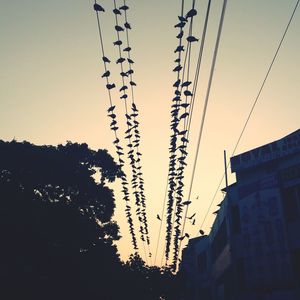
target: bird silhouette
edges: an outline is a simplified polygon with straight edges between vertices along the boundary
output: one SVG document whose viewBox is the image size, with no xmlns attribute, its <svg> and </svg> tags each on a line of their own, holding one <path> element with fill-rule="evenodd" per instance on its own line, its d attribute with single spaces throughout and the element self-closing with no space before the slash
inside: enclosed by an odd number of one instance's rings
<svg viewBox="0 0 300 300">
<path fill-rule="evenodd" d="M 201 235 L 204 235 L 205 233 L 201 228 L 199 231 Z"/>
<path fill-rule="evenodd" d="M 122 45 L 122 41 L 120 40 L 118 40 L 114 42 L 113 45 L 118 46 Z"/>
<path fill-rule="evenodd" d="M 178 28 L 183 28 L 184 27 L 186 23 L 185 22 L 181 22 L 177 24 L 173 27 Z"/>
<path fill-rule="evenodd" d="M 131 69 L 126 72 L 129 76 L 130 75 L 134 73 L 135 72 Z"/>
<path fill-rule="evenodd" d="M 119 89 L 120 93 L 122 91 L 124 91 L 129 88 L 125 85 L 123 86 Z"/>
<path fill-rule="evenodd" d="M 157 213 L 157 219 L 161 221 L 161 219 L 159 215 Z"/>
<path fill-rule="evenodd" d="M 123 51 L 128 52 L 132 50 L 132 48 L 131 47 L 127 47 L 123 49 Z"/>
<path fill-rule="evenodd" d="M 185 233 L 185 236 L 188 238 L 190 238 L 190 235 L 187 233 Z"/>
<path fill-rule="evenodd" d="M 113 111 L 115 108 L 115 106 L 113 106 L 109 107 L 109 109 L 107 111 L 108 113 Z"/>
<path fill-rule="evenodd" d="M 181 81 L 179 78 L 173 85 L 173 87 L 179 87 Z"/>
<path fill-rule="evenodd" d="M 186 90 L 184 92 L 185 97 L 186 96 L 192 96 L 194 95 L 190 92 L 192 91 Z"/>
<path fill-rule="evenodd" d="M 188 38 L 187 36 L 187 41 L 191 43 L 193 42 L 197 42 L 200 40 L 198 39 L 197 38 L 193 36 L 189 36 Z"/>
<path fill-rule="evenodd" d="M 130 85 L 132 86 L 136 86 L 136 83 L 132 81 L 130 81 Z"/>
<path fill-rule="evenodd" d="M 94 5 L 94 10 L 100 12 L 105 12 L 104 8 L 100 5 L 96 3 Z"/>
<path fill-rule="evenodd" d="M 116 31 L 121 32 L 119 31 L 124 31 L 124 28 L 118 25 L 116 25 L 115 28 Z"/>
<path fill-rule="evenodd" d="M 174 53 L 184 51 L 184 46 L 180 45 L 175 49 Z"/>
<path fill-rule="evenodd" d="M 199 199 L 199 196 L 197 196 L 196 199 Z"/>
<path fill-rule="evenodd" d="M 197 16 L 197 11 L 195 9 L 191 9 L 186 15 L 185 18 L 190 18 L 195 16 L 196 14 Z"/>
<path fill-rule="evenodd" d="M 195 220 L 196 222 L 195 218 L 192 222 L 192 225 L 195 225 Z"/>
<path fill-rule="evenodd" d="M 186 237 L 184 236 L 181 237 L 177 238 L 181 241 Z"/>
<path fill-rule="evenodd" d="M 132 59 L 128 58 L 127 60 L 130 64 L 134 64 L 134 61 Z"/>
<path fill-rule="evenodd" d="M 195 217 L 196 213 L 195 213 L 189 217 L 186 218 L 190 220 L 191 220 Z"/>
<path fill-rule="evenodd" d="M 107 84 L 106 86 L 108 90 L 110 90 L 116 87 L 114 83 L 112 84 Z"/>
<path fill-rule="evenodd" d="M 130 24 L 127 22 L 124 24 L 124 27 L 127 29 L 132 29 Z"/>
<path fill-rule="evenodd" d="M 187 205 L 191 204 L 191 201 L 186 201 L 182 202 L 182 205 Z"/>
<path fill-rule="evenodd" d="M 113 8 L 113 13 L 117 15 L 121 15 L 121 14 L 120 10 L 115 8 L 114 10 Z"/>
<path fill-rule="evenodd" d="M 183 68 L 181 67 L 183 66 L 180 65 L 176 66 L 173 70 L 173 72 L 178 72 Z"/>
<path fill-rule="evenodd" d="M 183 36 L 184 33 L 181 29 L 181 31 L 176 37 L 176 38 L 181 39 Z"/>
<path fill-rule="evenodd" d="M 121 10 L 124 10 L 125 11 L 129 9 L 130 8 L 126 5 L 124 5 L 118 8 Z"/>
<path fill-rule="evenodd" d="M 110 71 L 108 70 L 104 73 L 103 74 L 101 77 L 103 78 L 111 76 L 110 75 Z"/>
<path fill-rule="evenodd" d="M 179 58 L 178 58 L 173 61 L 176 63 L 180 63 L 181 59 Z"/>
<path fill-rule="evenodd" d="M 187 87 L 188 86 L 193 82 L 190 81 L 187 81 L 183 82 L 181 86 L 183 87 Z"/>
<path fill-rule="evenodd" d="M 128 77 L 128 74 L 124 72 L 122 72 L 119 74 L 123 77 Z"/>
<path fill-rule="evenodd" d="M 187 22 L 188 21 L 185 17 L 181 16 L 178 16 L 179 21 L 183 22 Z"/>
<path fill-rule="evenodd" d="M 123 63 L 125 60 L 126 59 L 121 57 L 117 59 L 116 64 Z"/>
<path fill-rule="evenodd" d="M 102 59 L 104 63 L 110 63 L 111 62 L 107 57 L 103 56 Z"/>
</svg>

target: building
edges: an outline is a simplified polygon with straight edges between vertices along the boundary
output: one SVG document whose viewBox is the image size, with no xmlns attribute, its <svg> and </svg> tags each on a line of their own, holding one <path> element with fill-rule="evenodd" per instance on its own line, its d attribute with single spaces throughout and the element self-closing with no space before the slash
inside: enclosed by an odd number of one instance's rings
<svg viewBox="0 0 300 300">
<path fill-rule="evenodd" d="M 192 293 L 187 299 L 216 300 L 300 300 L 300 129 L 283 138 L 231 158 L 231 169 L 236 175 L 236 182 L 224 189 L 226 194 L 218 212 L 210 233 L 205 239 L 201 238 L 192 239 L 184 251 L 180 270 L 190 286 L 186 284 L 187 293 Z M 200 263 L 205 255 L 205 269 Z"/>
</svg>

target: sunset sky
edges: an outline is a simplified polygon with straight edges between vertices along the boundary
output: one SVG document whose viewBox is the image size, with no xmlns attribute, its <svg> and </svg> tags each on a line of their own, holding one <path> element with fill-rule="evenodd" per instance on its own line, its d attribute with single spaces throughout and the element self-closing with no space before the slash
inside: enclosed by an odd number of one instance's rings
<svg viewBox="0 0 300 300">
<path fill-rule="evenodd" d="M 116 158 L 112 142 L 114 138 L 106 111 L 109 105 L 105 83 L 101 76 L 103 69 L 96 19 L 92 1 L 72 0 L 39 1 L 35 0 L 16 0 L 12 1 L 0 1 L 0 53 L 1 70 L 0 85 L 0 139 L 8 141 L 14 138 L 19 141 L 25 140 L 39 145 L 64 143 L 68 140 L 75 142 L 85 142 L 93 149 L 105 148 Z M 196 212 L 196 226 L 186 225 L 187 232 L 194 236 L 197 232 L 224 171 L 223 150 L 231 153 L 262 82 L 297 0 L 228 0 L 223 30 L 196 172 L 189 211 Z M 155 252 L 159 223 L 155 216 L 161 212 L 167 176 L 170 127 L 170 107 L 174 92 L 172 85 L 177 76 L 173 73 L 177 30 L 173 27 L 178 21 L 181 1 L 167 0 L 138 1 L 128 0 L 128 17 L 132 27 L 130 34 L 134 74 L 134 79 L 137 83 L 136 94 L 136 103 L 140 111 L 142 164 L 144 175 L 152 253 Z M 297 11 L 267 82 L 237 151 L 239 153 L 272 141 L 299 129 L 300 95 L 299 89 L 300 83 L 300 11 Z M 191 173 L 204 98 L 222 4 L 222 0 L 214 0 L 208 27 L 207 40 L 199 82 L 189 146 L 188 167 L 184 184 L 189 187 Z M 97 1 L 107 9 L 101 20 L 107 56 L 117 59 L 117 48 L 111 44 L 115 39 L 112 0 Z M 125 205 L 120 196 L 120 182 L 112 185 L 116 192 L 117 206 L 115 217 L 121 228 L 122 238 L 118 244 L 122 258 L 126 258 L 132 251 L 123 209 Z M 194 21 L 194 35 L 200 37 L 207 1 L 196 1 L 197 16 Z M 203 229 L 208 232 L 214 218 L 212 214 L 223 195 L 219 192 Z M 121 101 L 115 92 L 114 99 L 118 106 L 119 123 L 125 123 Z M 156 264 L 160 264 L 165 232 L 163 230 Z M 197 54 L 199 45 L 194 43 L 193 53 Z M 186 1 L 186 12 L 191 6 L 191 1 Z M 119 83 L 116 71 L 114 82 Z M 234 182 L 234 176 L 230 176 L 230 183 Z M 195 55 L 193 55 L 193 69 L 195 64 Z"/>
</svg>

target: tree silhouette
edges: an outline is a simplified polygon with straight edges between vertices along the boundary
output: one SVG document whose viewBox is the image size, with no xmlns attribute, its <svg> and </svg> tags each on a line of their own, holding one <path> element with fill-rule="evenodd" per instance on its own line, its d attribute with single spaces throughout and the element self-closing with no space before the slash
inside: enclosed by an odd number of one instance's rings
<svg viewBox="0 0 300 300">
<path fill-rule="evenodd" d="M 164 272 L 156 267 L 148 267 L 136 253 L 125 263 L 121 262 L 114 242 L 120 238 L 118 225 L 111 220 L 114 213 L 115 203 L 113 191 L 107 187 L 106 182 L 112 182 L 123 175 L 119 167 L 105 150 L 92 151 L 87 145 L 68 142 L 66 145 L 52 146 L 36 146 L 27 142 L 0 142 L 0 220 L 1 236 L 0 259 L 0 299 L 47 299 L 84 299 L 88 300 L 101 299 L 159 299 L 163 294 L 165 299 L 179 299 L 173 295 L 174 276 L 169 272 Z"/>
</svg>

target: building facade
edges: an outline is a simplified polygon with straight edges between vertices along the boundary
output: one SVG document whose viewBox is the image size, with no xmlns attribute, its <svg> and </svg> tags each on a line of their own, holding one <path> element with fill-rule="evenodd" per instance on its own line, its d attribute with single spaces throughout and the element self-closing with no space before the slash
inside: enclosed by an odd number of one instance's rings
<svg viewBox="0 0 300 300">
<path fill-rule="evenodd" d="M 186 292 L 193 295 L 185 299 L 218 300 L 300 300 L 300 129 L 281 139 L 238 155 L 231 158 L 231 169 L 236 175 L 236 182 L 224 189 L 226 194 L 218 212 L 209 236 L 192 239 L 184 251 L 180 271 L 184 276 L 186 284 Z M 192 268 L 186 263 L 192 256 L 194 263 Z M 205 261 L 205 267 L 201 265 Z"/>
</svg>

